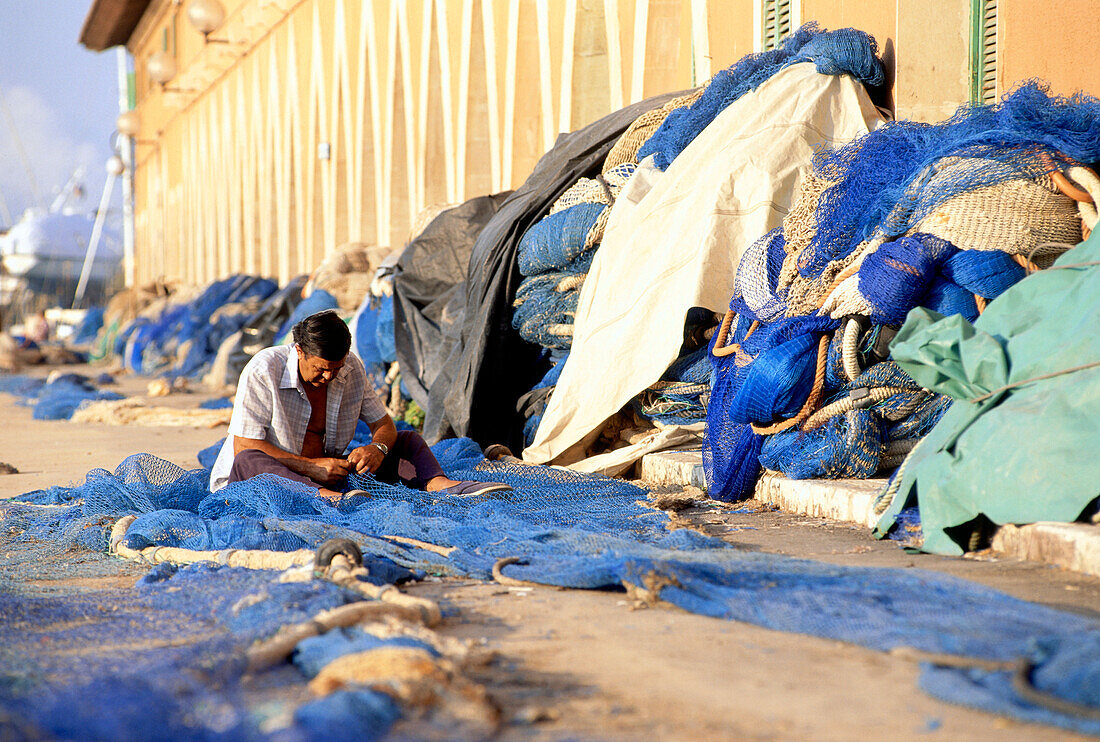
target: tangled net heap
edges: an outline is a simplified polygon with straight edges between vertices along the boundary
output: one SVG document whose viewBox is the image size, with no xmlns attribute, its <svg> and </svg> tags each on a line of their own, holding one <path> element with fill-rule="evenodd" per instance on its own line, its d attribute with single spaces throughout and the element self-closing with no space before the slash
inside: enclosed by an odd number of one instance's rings
<svg viewBox="0 0 1100 742">
<path fill-rule="evenodd" d="M 351 484 L 370 493 L 332 505 L 299 483 L 265 475 L 209 493 L 206 470 L 187 471 L 146 454 L 133 455 L 112 472 L 95 469 L 81 486 L 49 488 L 0 505 L 0 587 L 0 609 L 13 620 L 0 623 L 0 654 L 10 682 L 0 682 L 0 715 L 37 724 L 64 739 L 330 739 L 329 729 L 382 734 L 399 711 L 368 688 L 351 686 L 322 698 L 285 698 L 307 675 L 315 681 L 332 657 L 374 648 L 382 637 L 334 633 L 301 642 L 291 660 L 244 678 L 255 648 L 287 625 L 309 625 L 319 609 L 340 608 L 355 596 L 319 580 L 286 583 L 278 573 L 233 568 L 232 561 L 260 549 L 282 552 L 317 546 L 333 536 L 351 539 L 360 547 L 371 581 L 394 583 L 415 571 L 596 589 L 628 589 L 695 613 L 846 641 L 885 652 L 902 647 L 1002 662 L 1025 661 L 1038 691 L 1094 710 L 1100 703 L 1100 686 L 1093 671 L 1100 651 L 1100 623 L 1022 601 L 978 585 L 920 570 L 842 567 L 741 549 L 689 529 L 670 529 L 668 516 L 639 502 L 645 493 L 627 482 L 557 469 L 487 462 L 468 439 L 449 439 L 433 449 L 451 477 L 509 482 L 515 489 L 503 496 L 461 497 L 418 491 L 357 477 Z M 1014 692 L 1008 670 L 981 673 L 948 667 L 929 688 L 941 697 L 1086 732 L 1100 732 L 1098 723 L 1037 707 Z M 230 566 L 159 564 L 134 590 L 115 590 L 112 604 L 73 593 L 27 594 L 49 588 L 49 575 L 63 559 L 70 576 L 107 576 L 113 571 L 104 554 L 133 550 L 158 563 L 182 548 L 199 551 Z M 275 724 L 269 702 L 276 692 L 289 711 Z"/>
<path fill-rule="evenodd" d="M 910 309 L 919 306 L 974 321 L 985 305 L 1030 272 L 1047 266 L 1096 223 L 1096 209 L 1065 176 L 1100 197 L 1100 179 L 1083 164 L 1100 161 L 1100 101 L 1089 96 L 1057 97 L 1033 81 L 1008 94 L 998 105 L 961 108 L 950 120 L 937 125 L 895 121 L 838 150 L 819 153 L 783 226 L 759 239 L 743 257 L 726 321 L 712 344 L 713 387 L 703 454 L 711 494 L 726 500 L 750 496 L 763 467 L 796 478 L 868 477 L 897 465 L 948 408 L 948 399 L 925 391 L 889 359 L 889 342 Z"/>
<path fill-rule="evenodd" d="M 263 309 L 263 303 L 276 293 L 278 286 L 273 280 L 254 276 L 236 275 L 210 284 L 196 296 L 182 295 L 170 297 L 162 303 L 155 303 L 119 332 L 115 340 L 114 353 L 122 357 L 124 365 L 133 372 L 146 375 L 161 373 L 169 377 L 199 377 L 210 367 L 222 342 L 229 336 L 243 327 L 248 320 Z"/>
</svg>

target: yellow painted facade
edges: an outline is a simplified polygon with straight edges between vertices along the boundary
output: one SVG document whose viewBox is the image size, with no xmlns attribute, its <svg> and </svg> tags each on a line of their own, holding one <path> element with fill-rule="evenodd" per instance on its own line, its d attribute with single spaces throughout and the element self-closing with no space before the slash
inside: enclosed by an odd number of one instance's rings
<svg viewBox="0 0 1100 742">
<path fill-rule="evenodd" d="M 660 92 L 690 88 L 759 46 L 762 7 L 770 0 L 224 0 L 227 21 L 206 40 L 186 20 L 187 2 L 153 0 L 127 45 L 134 58 L 137 107 L 141 121 L 135 157 L 135 275 L 138 283 L 166 275 L 198 285 L 239 271 L 271 276 L 282 282 L 311 270 L 338 245 L 353 241 L 401 246 L 421 208 L 518 186 L 560 132 L 574 130 L 622 106 Z M 968 100 L 970 0 L 792 0 L 787 6 L 795 25 L 816 18 L 824 27 L 859 26 L 876 36 L 890 66 L 898 116 L 937 121 Z M 1091 14 L 1093 0 L 1062 0 L 1055 22 L 1073 27 L 1073 41 L 1054 46 L 1020 40 L 1029 10 L 1046 4 L 1035 0 L 999 0 L 997 84 L 1003 91 L 1023 76 L 1046 75 L 1062 93 L 1093 84 L 1088 73 L 1096 64 L 1060 65 L 1063 54 L 1096 54 L 1098 31 L 1080 32 L 1073 13 Z M 150 79 L 144 63 L 157 50 L 171 54 L 179 71 L 163 88 Z M 932 5 L 944 23 L 929 23 Z M 1058 34 L 1047 25 L 1041 39 Z"/>
</svg>

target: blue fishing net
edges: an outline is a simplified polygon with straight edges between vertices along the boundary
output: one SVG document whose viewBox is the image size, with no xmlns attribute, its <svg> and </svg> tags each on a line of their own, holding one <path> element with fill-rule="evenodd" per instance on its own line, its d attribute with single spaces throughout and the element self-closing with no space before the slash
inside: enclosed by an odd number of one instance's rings
<svg viewBox="0 0 1100 742">
<path fill-rule="evenodd" d="M 0 373 L 0 393 L 7 393 L 19 397 L 19 404 L 33 408 L 33 419 L 42 420 L 69 420 L 75 411 L 85 402 L 121 400 L 124 396 L 112 391 L 99 389 L 94 381 L 83 375 L 74 373 L 57 375 L 49 381 L 25 376 Z"/>
<path fill-rule="evenodd" d="M 559 351 L 549 353 L 548 358 L 552 365 L 543 378 L 538 381 L 531 391 L 521 397 L 517 404 L 517 408 L 525 419 L 523 433 L 525 446 L 532 444 L 551 396 L 563 370 L 569 353 Z"/>
<path fill-rule="evenodd" d="M 706 403 L 710 390 L 711 367 L 707 348 L 703 347 L 678 358 L 662 376 L 660 380 L 632 401 L 634 409 L 641 417 L 663 424 L 673 424 L 688 425 L 703 421 L 706 413 Z"/>
<path fill-rule="evenodd" d="M 385 366 L 396 361 L 396 352 L 394 326 L 394 314 L 393 295 L 380 297 L 376 324 L 375 341 L 380 360 Z"/>
<path fill-rule="evenodd" d="M 937 125 L 895 120 L 837 150 L 820 152 L 814 160 L 814 175 L 835 183 L 823 193 L 816 210 L 817 228 L 808 248 L 800 258 L 798 268 L 804 276 L 818 276 L 827 264 L 850 254 L 857 245 L 878 231 L 889 238 L 903 235 L 941 204 L 957 194 L 1019 178 L 1033 178 L 1074 164 L 1100 161 L 1100 99 L 1080 93 L 1068 98 L 1052 95 L 1044 84 L 1031 80 L 1008 94 L 997 105 L 962 107 L 948 120 Z M 936 177 L 944 156 L 975 158 L 972 167 L 960 169 L 954 178 Z"/>
<path fill-rule="evenodd" d="M 210 284 L 195 299 L 168 303 L 157 317 L 140 316 L 119 331 L 115 341 L 114 352 L 121 356 L 125 367 L 134 373 L 148 375 L 160 373 L 169 378 L 202 376 L 213 361 L 222 342 L 246 325 L 278 287 L 274 281 L 254 276 L 236 275 Z"/>
<path fill-rule="evenodd" d="M 72 335 L 69 339 L 69 342 L 75 345 L 87 344 L 94 342 L 98 333 L 103 326 L 104 318 L 104 308 L 100 306 L 93 306 L 86 311 L 79 324 L 75 327 Z"/>
<path fill-rule="evenodd" d="M 859 263 L 856 279 L 865 317 L 855 358 L 861 370 L 888 358 L 888 341 L 879 342 L 883 327 L 898 327 L 914 306 L 975 320 L 983 305 L 1023 278 L 1026 272 L 996 245 L 964 250 L 934 235 L 908 232 L 933 210 L 955 195 L 1011 180 L 1036 177 L 1074 163 L 1100 160 L 1100 101 L 1088 96 L 1058 97 L 1032 81 L 1007 94 L 998 105 L 965 107 L 943 124 L 892 122 L 835 151 L 823 151 L 814 158 L 814 177 L 829 183 L 813 210 L 811 238 L 808 247 L 789 253 L 782 229 L 763 236 L 747 250 L 739 266 L 730 310 L 739 318 L 727 344 L 741 344 L 755 321 L 755 334 L 769 346 L 758 350 L 751 339 L 746 351 L 712 359 L 715 371 L 703 457 L 712 496 L 733 499 L 751 495 L 761 464 L 795 478 L 869 476 L 896 464 L 896 455 L 886 456 L 890 443 L 919 438 L 935 424 L 949 404 L 944 398 L 901 393 L 875 403 L 870 417 L 857 411 L 835 411 L 843 416 L 808 429 L 804 421 L 766 441 L 744 425 L 755 422 L 762 431 L 774 430 L 769 424 L 794 418 L 807 397 L 815 372 L 816 335 L 788 336 L 784 344 L 770 341 L 771 334 L 794 320 L 814 321 L 818 311 L 801 318 L 806 297 L 788 296 L 778 282 L 783 263 L 814 280 L 872 236 L 886 240 Z M 819 332 L 832 333 L 817 408 L 848 394 L 852 399 L 883 386 L 872 379 L 850 383 L 844 370 L 840 328 L 819 327 Z M 997 212 L 982 218 L 1003 219 Z"/>
<path fill-rule="evenodd" d="M 585 249 L 588 235 L 601 213 L 608 207 L 605 203 L 585 203 L 577 204 L 547 216 L 532 226 L 523 236 L 518 247 L 518 264 L 520 272 L 525 276 L 532 276 L 563 269 L 579 257 Z"/>
<path fill-rule="evenodd" d="M 288 740 L 329 739 L 332 728 L 344 730 L 336 738 L 378 739 L 386 733 L 400 714 L 397 705 L 383 693 L 354 688 L 315 701 L 302 687 L 310 674 L 289 663 L 246 676 L 244 654 L 254 641 L 272 636 L 283 626 L 309 621 L 320 611 L 354 602 L 358 596 L 323 580 L 287 584 L 278 580 L 278 573 L 201 565 L 179 568 L 161 564 L 130 589 L 101 589 L 88 593 L 70 590 L 62 595 L 43 593 L 23 579 L 20 565 L 0 564 L 0 676 L 0 712 L 8 739 L 142 740 Z M 133 571 L 101 556 L 102 578 Z M 404 646 L 406 642 L 375 639 L 376 646 Z M 21 551 L 23 557 L 35 557 L 35 551 Z"/>
<path fill-rule="evenodd" d="M 287 337 L 294 325 L 312 314 L 330 309 L 339 310 L 339 305 L 335 297 L 325 289 L 313 289 L 309 296 L 296 305 L 291 315 L 282 325 L 276 335 L 277 338 L 283 339 Z M 291 342 L 288 338 L 285 342 Z"/>
<path fill-rule="evenodd" d="M 642 146 L 636 156 L 639 162 L 651 154 L 658 169 L 665 170 L 671 163 L 719 113 L 746 93 L 755 89 L 785 67 L 799 62 L 814 62 L 819 73 L 827 75 L 849 74 L 869 86 L 880 86 L 884 80 L 884 70 L 877 56 L 877 46 L 874 38 L 861 31 L 850 28 L 824 32 L 814 23 L 807 23 L 783 41 L 778 49 L 744 56 L 730 67 L 716 74 L 708 84 L 701 97 L 690 106 L 672 111 L 658 129 Z"/>
<path fill-rule="evenodd" d="M 3 532 L 11 547 L 69 540 L 68 547 L 97 541 L 77 532 L 104 532 L 117 516 L 131 512 L 159 525 L 154 530 L 139 525 L 128 537 L 134 545 L 170 543 L 201 549 L 222 547 L 226 533 L 240 544 L 277 538 L 313 546 L 334 535 L 354 539 L 366 555 L 416 570 L 488 579 L 495 564 L 504 556 L 519 560 L 500 568 L 509 577 L 554 585 L 590 588 L 637 587 L 688 611 L 784 630 L 838 639 L 885 651 L 899 646 L 999 660 L 1024 657 L 1036 665 L 1031 678 L 1040 689 L 1095 708 L 1100 702 L 1100 680 L 1083 669 L 1100 663 L 1099 646 L 1081 639 L 1100 634 L 1100 622 L 1024 602 L 962 580 L 916 570 L 850 568 L 744 551 L 690 530 L 668 530 L 668 516 L 643 505 L 645 492 L 625 482 L 563 470 L 485 462 L 473 441 L 458 438 L 434 449 L 452 478 L 506 481 L 514 491 L 478 497 L 442 496 L 356 477 L 348 484 L 369 492 L 331 506 L 306 487 L 270 476 L 231 485 L 213 496 L 205 489 L 206 471 L 188 472 L 145 454 L 128 458 L 115 473 L 93 471 L 85 485 L 32 492 L 25 500 L 62 506 L 46 508 L 22 502 L 2 504 Z M 178 573 L 192 579 L 223 579 L 220 599 L 212 602 L 201 589 L 171 592 L 174 610 L 199 612 L 208 621 L 224 620 L 229 644 L 272 625 L 282 611 L 299 611 L 302 598 L 288 598 L 266 587 L 270 600 L 221 620 L 221 611 L 257 589 L 233 584 L 237 570 L 188 568 Z M 314 668 L 321 657 L 369 638 L 334 635 L 326 645 L 310 648 L 302 664 Z M 115 694 L 112 709 L 135 697 L 120 684 L 104 683 Z M 1048 722 L 1086 731 L 1088 723 L 1055 713 Z M 392 539 L 394 535 L 445 548 L 430 550 Z M 1059 681 L 1067 671 L 1080 680 L 1072 685 Z M 217 652 L 206 651 L 214 667 L 223 665 Z M 173 586 L 176 574 L 155 585 Z M 1020 704 L 1020 699 L 999 697 L 998 702 Z M 1048 671 L 1047 662 L 1071 663 Z M 155 660 L 144 658 L 136 668 L 147 668 Z M 339 599 L 326 591 L 315 600 Z M 1059 649 L 1075 647 L 1072 657 Z"/>
</svg>

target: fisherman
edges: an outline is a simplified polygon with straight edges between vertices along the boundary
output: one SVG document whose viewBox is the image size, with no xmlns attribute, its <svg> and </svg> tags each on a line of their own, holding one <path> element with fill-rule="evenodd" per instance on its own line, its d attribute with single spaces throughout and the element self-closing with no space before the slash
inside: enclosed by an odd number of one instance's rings
<svg viewBox="0 0 1100 742">
<path fill-rule="evenodd" d="M 372 474 L 379 480 L 433 492 L 470 496 L 511 489 L 508 485 L 491 482 L 459 481 L 449 479 L 422 437 L 414 431 L 399 431 L 376 394 L 369 388 L 363 362 L 350 350 L 352 337 L 346 325 L 334 310 L 327 310 L 308 316 L 293 327 L 293 344 L 262 349 L 246 365 L 240 377 L 228 435 L 212 469 L 210 489 L 215 492 L 231 482 L 246 480 L 264 473 L 275 474 L 317 488 L 319 496 L 338 502 L 349 473 Z M 360 419 L 369 425 L 372 441 L 345 454 Z M 347 494 L 366 494 L 355 490 Z"/>
<path fill-rule="evenodd" d="M 24 338 L 22 343 L 22 347 L 27 348 L 39 346 L 43 344 L 49 339 L 50 327 L 44 311 L 39 311 L 29 320 L 25 321 L 24 334 Z"/>
</svg>

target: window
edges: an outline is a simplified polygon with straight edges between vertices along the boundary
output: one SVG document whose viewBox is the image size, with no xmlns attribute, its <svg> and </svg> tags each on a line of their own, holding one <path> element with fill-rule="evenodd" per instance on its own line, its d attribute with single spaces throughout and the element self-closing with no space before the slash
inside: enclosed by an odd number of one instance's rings
<svg viewBox="0 0 1100 742">
<path fill-rule="evenodd" d="M 778 48 L 780 44 L 794 29 L 795 20 L 792 0 L 762 0 L 761 19 L 760 27 L 761 33 L 761 50 L 770 50 Z"/>
<path fill-rule="evenodd" d="M 997 101 L 997 0 L 972 0 L 971 35 L 971 84 L 970 97 L 972 103 L 990 104 Z"/>
</svg>

